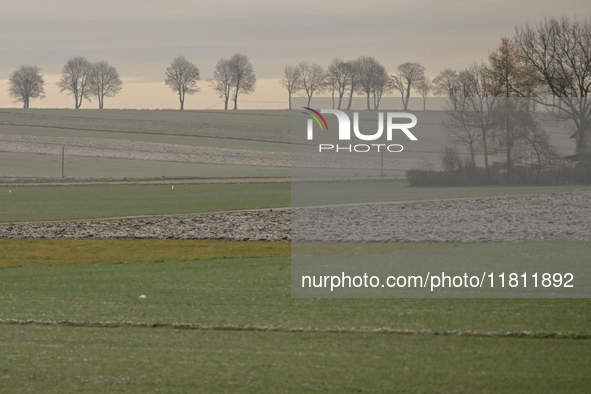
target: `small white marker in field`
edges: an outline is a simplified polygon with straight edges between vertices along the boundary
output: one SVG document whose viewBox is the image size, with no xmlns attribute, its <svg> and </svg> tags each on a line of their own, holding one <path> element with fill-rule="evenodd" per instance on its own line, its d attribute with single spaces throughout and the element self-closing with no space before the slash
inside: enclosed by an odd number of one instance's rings
<svg viewBox="0 0 591 394">
<path fill-rule="evenodd" d="M 174 190 L 174 186 L 172 186 L 172 190 Z"/>
<path fill-rule="evenodd" d="M 145 299 L 148 298 L 144 295 L 140 295 L 139 298 L 141 299 Z"/>
<path fill-rule="evenodd" d="M 9 190 L 9 193 L 11 193 L 11 190 Z"/>
</svg>

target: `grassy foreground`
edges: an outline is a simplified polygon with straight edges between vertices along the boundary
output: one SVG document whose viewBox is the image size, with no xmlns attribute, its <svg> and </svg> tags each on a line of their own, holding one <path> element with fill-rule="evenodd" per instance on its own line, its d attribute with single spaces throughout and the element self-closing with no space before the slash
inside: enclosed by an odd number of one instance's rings
<svg viewBox="0 0 591 394">
<path fill-rule="evenodd" d="M 353 392 L 398 393 L 586 393 L 591 381 L 586 363 L 591 355 L 590 348 L 576 341 L 560 340 L 399 336 L 367 334 L 335 334 L 235 332 L 140 329 L 61 328 L 37 326 L 0 327 L 0 343 L 2 350 L 0 373 L 0 389 L 4 392 L 40 392 L 53 393 L 76 392 L 253 393 L 304 393 L 317 392 L 338 393 Z"/>
<path fill-rule="evenodd" d="M 288 257 L 230 258 L 182 261 L 179 257 L 157 262 L 14 267 L 1 269 L 0 300 L 0 392 L 237 392 L 242 393 L 323 392 L 494 393 L 586 392 L 591 382 L 588 372 L 591 340 L 515 338 L 503 337 L 505 332 L 566 333 L 591 334 L 591 300 L 583 299 L 290 299 L 290 265 Z M 479 248 L 479 253 L 512 253 L 517 256 L 536 253 L 540 246 L 535 243 L 518 244 L 462 245 L 453 248 L 433 246 L 400 250 L 407 259 L 421 259 L 430 254 L 445 261 L 461 249 Z M 222 327 L 218 330 L 133 327 L 95 328 L 92 323 L 103 322 L 184 323 Z M 380 328 L 487 333 L 492 336 L 366 333 L 363 329 Z M 63 256 L 76 247 L 67 243 L 47 248 L 47 255 Z M 27 324 L 28 319 L 43 321 L 78 321 L 80 326 Z M 296 332 L 301 328 L 324 329 L 352 328 L 350 333 Z M 555 246 L 563 250 L 586 250 L 582 243 L 559 241 Z M 249 327 L 267 328 L 282 327 L 279 331 L 248 331 Z M 19 324 L 8 324 L 7 319 L 18 319 Z M 573 257 L 565 253 L 557 259 Z"/>
<path fill-rule="evenodd" d="M 185 323 L 218 325 L 308 327 L 380 328 L 449 330 L 493 332 L 518 331 L 591 333 L 590 301 L 586 299 L 430 299 L 292 299 L 290 292 L 290 257 L 208 259 L 204 260 L 141 262 L 137 263 L 34 266 L 1 269 L 0 317 L 14 319 L 139 322 L 154 323 Z M 461 245 L 451 248 L 445 245 L 403 249 L 396 253 L 410 262 L 437 258 L 444 263 L 454 260 L 460 254 L 496 255 L 512 259 L 539 254 L 540 243 L 518 243 L 514 244 L 497 244 Z M 563 251 L 553 256 L 557 265 L 588 252 L 588 245 L 584 242 L 555 241 L 551 243 L 555 249 Z M 47 254 L 66 255 L 72 248 L 66 243 L 60 253 L 58 248 L 48 248 Z"/>
</svg>

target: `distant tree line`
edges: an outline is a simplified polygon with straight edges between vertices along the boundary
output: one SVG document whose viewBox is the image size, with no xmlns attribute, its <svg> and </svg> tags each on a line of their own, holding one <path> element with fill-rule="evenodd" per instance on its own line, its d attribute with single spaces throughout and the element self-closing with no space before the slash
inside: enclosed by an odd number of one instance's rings
<svg viewBox="0 0 591 394">
<path fill-rule="evenodd" d="M 285 66 L 283 77 L 279 82 L 288 92 L 289 108 L 291 109 L 291 96 L 301 91 L 307 95 L 309 107 L 314 94 L 330 93 L 333 101 L 333 108 L 341 109 L 345 106 L 344 99 L 346 102 L 346 110 L 351 108 L 352 99 L 355 94 L 366 97 L 367 109 L 378 109 L 382 96 L 396 91 L 400 92 L 404 108 L 407 109 L 411 89 L 416 89 L 421 92 L 425 109 L 427 96 L 432 88 L 432 82 L 424 75 L 424 67 L 417 63 L 405 63 L 398 66 L 397 71 L 394 75 L 388 75 L 386 69 L 374 56 L 363 56 L 356 59 L 344 61 L 338 58 L 333 59 L 326 70 L 316 63 L 310 64 L 306 60 L 295 66 Z"/>
<path fill-rule="evenodd" d="M 80 108 L 84 99 L 88 100 L 97 99 L 99 109 L 103 109 L 105 97 L 114 97 L 122 88 L 122 82 L 116 68 L 105 61 L 99 61 L 92 63 L 83 57 L 74 57 L 66 62 L 62 69 L 62 75 L 58 85 L 60 92 L 65 92 L 74 97 L 76 109 Z M 24 108 L 29 108 L 30 100 L 45 97 L 44 86 L 45 82 L 40 72 L 40 68 L 36 66 L 21 65 L 9 78 L 9 94 L 17 102 L 21 102 Z"/>
<path fill-rule="evenodd" d="M 228 103 L 231 97 L 234 103 L 234 109 L 238 109 L 238 98 L 239 94 L 249 94 L 254 92 L 256 84 L 256 78 L 252 64 L 246 55 L 236 54 L 229 59 L 223 59 L 219 60 L 214 69 L 213 77 L 208 79 L 209 85 L 218 95 L 224 102 L 224 109 L 228 110 Z M 200 80 L 200 73 L 198 68 L 192 63 L 181 56 L 176 58 L 166 70 L 166 77 L 165 84 L 171 88 L 173 92 L 179 95 L 180 105 L 180 110 L 184 109 L 185 94 L 191 95 L 200 92 L 196 82 Z"/>
<path fill-rule="evenodd" d="M 58 84 L 60 91 L 71 95 L 75 101 L 74 109 L 79 109 L 85 99 L 89 101 L 97 99 L 99 109 L 104 109 L 104 98 L 113 97 L 122 90 L 122 82 L 116 68 L 105 61 L 99 61 L 92 63 L 83 57 L 74 57 L 66 62 L 62 69 L 61 78 Z M 224 101 L 225 109 L 228 109 L 228 102 L 231 97 L 234 103 L 234 110 L 238 107 L 238 94 L 249 94 L 255 91 L 256 79 L 253 67 L 246 55 L 236 54 L 229 59 L 221 59 L 217 64 L 212 78 L 208 79 L 210 85 Z M 44 86 L 45 82 L 39 67 L 22 65 L 9 77 L 9 93 L 15 102 L 21 102 L 24 108 L 28 108 L 32 99 L 41 99 L 45 97 Z M 200 89 L 197 83 L 200 79 L 200 73 L 198 67 L 183 57 L 176 57 L 165 72 L 165 83 L 179 98 L 181 111 L 183 110 L 186 96 L 198 93 Z"/>
<path fill-rule="evenodd" d="M 448 139 L 453 145 L 446 148 L 441 158 L 447 176 L 435 175 L 429 171 L 409 173 L 409 179 L 416 184 L 479 184 L 488 182 L 521 183 L 539 183 L 541 178 L 546 183 L 591 182 L 591 101 L 589 97 L 591 89 L 591 21 L 549 18 L 535 25 L 527 24 L 517 27 L 514 38 L 502 38 L 496 50 L 489 55 L 488 62 L 477 63 L 459 71 L 445 69 L 433 80 L 434 94 L 447 97 L 446 119 L 444 125 Z M 564 159 L 552 144 L 541 118 L 534 116 L 537 106 L 546 107 L 548 116 L 544 119 L 563 122 L 570 127 L 575 127 L 570 138 L 575 140 L 576 154 L 567 157 L 569 161 L 578 162 L 576 168 L 564 167 Z M 492 166 L 489 162 L 490 154 L 505 154 L 505 161 Z M 476 168 L 476 157 L 479 153 L 484 155 L 484 173 Z M 468 153 L 467 161 L 460 158 L 457 147 L 464 147 Z"/>
</svg>

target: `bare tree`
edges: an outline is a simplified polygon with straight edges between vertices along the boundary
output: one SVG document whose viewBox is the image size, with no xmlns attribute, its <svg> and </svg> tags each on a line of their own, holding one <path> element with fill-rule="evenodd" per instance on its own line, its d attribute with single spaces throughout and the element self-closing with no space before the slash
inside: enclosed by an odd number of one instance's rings
<svg viewBox="0 0 591 394">
<path fill-rule="evenodd" d="M 480 130 L 482 149 L 484 154 L 485 166 L 488 170 L 489 164 L 489 154 L 491 150 L 489 146 L 489 142 L 494 136 L 496 124 L 496 119 L 495 115 L 500 99 L 491 93 L 489 89 L 490 83 L 487 78 L 486 67 L 484 64 L 475 64 L 461 72 L 458 76 L 458 92 L 453 100 L 454 106 L 460 101 L 462 101 L 461 107 L 468 112 L 471 124 Z"/>
<path fill-rule="evenodd" d="M 518 48 L 513 41 L 507 38 L 502 38 L 501 42 L 496 51 L 490 54 L 489 59 L 490 64 L 485 71 L 488 81 L 491 94 L 498 97 L 503 97 L 502 101 L 498 104 L 496 113 L 499 125 L 503 124 L 504 135 L 499 137 L 498 141 L 502 142 L 506 155 L 507 178 L 510 183 L 513 170 L 513 147 L 520 140 L 525 129 L 516 121 L 525 117 L 520 112 L 529 112 L 526 101 L 517 99 L 536 82 L 532 72 L 528 71 L 529 65 L 521 56 Z"/>
<path fill-rule="evenodd" d="M 456 97 L 458 88 L 458 73 L 454 70 L 448 69 L 444 69 L 438 76 L 434 78 L 433 83 L 434 87 L 433 88 L 435 95 L 440 96 L 447 97 L 451 99 L 453 104 Z"/>
<path fill-rule="evenodd" d="M 453 143 L 466 146 L 470 154 L 472 166 L 475 166 L 475 155 L 482 150 L 484 154 L 486 168 L 488 168 L 489 140 L 496 126 L 496 118 L 495 113 L 499 99 L 490 94 L 484 66 L 476 64 L 458 73 L 454 89 L 456 89 L 454 98 L 448 97 L 446 110 L 447 118 L 444 122 L 445 130 L 449 140 Z"/>
<path fill-rule="evenodd" d="M 374 106 L 379 105 L 378 97 L 381 98 L 383 91 L 388 85 L 388 80 L 383 78 L 385 74 L 387 76 L 385 69 L 374 57 L 366 56 L 362 56 L 357 60 L 358 84 L 358 93 L 366 95 L 367 101 L 367 109 L 371 110 L 370 99 L 373 93 L 375 95 Z"/>
<path fill-rule="evenodd" d="M 332 81 L 328 74 L 327 73 L 323 82 L 323 86 L 322 90 L 325 91 L 330 91 L 332 100 L 332 109 L 335 109 L 335 99 L 336 85 L 333 80 Z"/>
<path fill-rule="evenodd" d="M 336 91 L 339 98 L 337 108 L 341 110 L 342 100 L 344 95 L 351 83 L 352 70 L 349 64 L 335 57 L 329 66 L 328 66 L 326 79 L 328 87 L 334 93 Z M 333 96 L 333 109 L 334 107 L 334 94 Z"/>
<path fill-rule="evenodd" d="M 536 122 L 532 120 L 525 125 L 529 130 L 524 135 L 524 139 L 531 153 L 533 166 L 538 174 L 539 175 L 546 166 L 558 163 L 564 160 L 558 150 L 551 142 L 549 134 Z"/>
<path fill-rule="evenodd" d="M 256 84 L 256 78 L 253 67 L 246 55 L 236 54 L 229 59 L 229 68 L 231 73 L 234 96 L 234 110 L 237 110 L 237 101 L 239 93 L 249 94 L 254 92 Z"/>
<path fill-rule="evenodd" d="M 105 61 L 98 61 L 93 64 L 89 80 L 89 94 L 97 98 L 99 107 L 99 109 L 103 109 L 104 105 L 104 97 L 114 97 L 122 88 L 122 82 L 116 69 L 116 68 L 110 65 Z"/>
<path fill-rule="evenodd" d="M 300 72 L 301 80 L 301 85 L 302 89 L 306 92 L 308 99 L 308 107 L 309 107 L 314 93 L 317 92 L 319 93 L 323 91 L 324 87 L 324 81 L 326 75 L 323 68 L 319 65 L 315 63 L 311 65 L 305 61 L 300 63 L 298 67 Z"/>
<path fill-rule="evenodd" d="M 197 83 L 200 79 L 199 69 L 192 63 L 187 60 L 182 56 L 175 58 L 171 64 L 166 70 L 166 75 L 165 84 L 170 87 L 174 93 L 178 94 L 180 103 L 180 110 L 184 109 L 185 96 L 194 94 L 200 91 Z"/>
<path fill-rule="evenodd" d="M 411 89 L 416 87 L 419 82 L 423 80 L 424 76 L 424 67 L 417 63 L 408 62 L 398 66 L 397 72 L 393 77 L 393 82 L 396 89 L 401 92 L 404 109 L 407 110 Z"/>
<path fill-rule="evenodd" d="M 224 100 L 224 109 L 227 110 L 229 98 L 231 94 L 231 90 L 233 85 L 233 80 L 229 59 L 220 59 L 214 68 L 213 78 L 208 80 L 212 89 L 218 93 L 218 96 Z"/>
<path fill-rule="evenodd" d="M 289 108 L 291 111 L 292 107 L 291 102 L 292 94 L 296 93 L 301 90 L 300 71 L 297 66 L 286 66 L 284 70 L 284 77 L 279 81 L 280 85 L 286 88 L 288 92 L 289 98 Z"/>
<path fill-rule="evenodd" d="M 536 100 L 544 105 L 558 109 L 556 116 L 572 120 L 575 126 L 575 132 L 571 136 L 576 142 L 577 153 L 591 153 L 591 102 L 589 98 L 591 90 L 591 21 L 572 20 L 563 17 L 559 20 L 554 18 L 547 19 L 535 26 L 527 24 L 516 29 L 515 43 L 519 50 L 519 55 L 532 66 L 533 73 L 532 77 L 536 77 L 547 86 L 555 100 L 551 104 L 542 100 Z"/>
<path fill-rule="evenodd" d="M 426 109 L 426 103 L 428 94 L 433 90 L 433 85 L 430 79 L 426 77 L 425 77 L 417 84 L 416 89 L 421 95 L 423 98 L 423 111 L 427 110 Z"/>
<path fill-rule="evenodd" d="M 347 107 L 347 111 L 351 109 L 353 94 L 358 90 L 360 75 L 360 59 L 352 60 L 346 62 L 346 66 L 348 67 L 350 76 L 349 87 L 349 99 Z"/>
<path fill-rule="evenodd" d="M 393 87 L 392 80 L 383 66 L 379 65 L 374 76 L 374 81 L 372 89 L 373 101 L 374 109 L 378 110 L 380 103 L 383 94 L 392 93 Z"/>
<path fill-rule="evenodd" d="M 470 165 L 475 168 L 475 157 L 477 153 L 478 144 L 482 134 L 480 129 L 474 121 L 470 108 L 470 101 L 461 98 L 455 103 L 448 98 L 446 112 L 447 117 L 443 123 L 445 132 L 449 140 L 456 145 L 463 145 L 467 147 L 470 155 Z"/>
<path fill-rule="evenodd" d="M 79 109 L 84 98 L 88 99 L 90 101 L 88 86 L 89 78 L 92 68 L 92 64 L 84 57 L 76 57 L 68 60 L 62 69 L 62 75 L 61 79 L 58 83 L 61 92 L 67 92 L 75 98 L 75 109 Z"/>
<path fill-rule="evenodd" d="M 9 95 L 15 99 L 14 102 L 23 102 L 23 108 L 29 108 L 31 98 L 32 99 L 41 98 L 41 99 L 45 97 L 44 86 L 44 80 L 40 73 L 40 68 L 37 66 L 32 66 L 22 65 L 9 77 Z"/>
</svg>

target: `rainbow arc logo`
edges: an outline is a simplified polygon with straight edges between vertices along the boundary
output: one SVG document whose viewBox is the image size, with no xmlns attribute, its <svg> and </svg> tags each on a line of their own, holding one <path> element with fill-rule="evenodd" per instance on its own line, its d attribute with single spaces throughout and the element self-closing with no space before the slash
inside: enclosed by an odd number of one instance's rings
<svg viewBox="0 0 591 394">
<path fill-rule="evenodd" d="M 321 119 L 325 126 L 327 131 L 328 131 L 328 127 L 326 122 L 323 116 L 317 111 L 311 108 L 307 107 L 302 107 L 314 113 L 313 114 L 306 112 L 302 112 L 305 114 L 310 116 L 317 122 L 321 129 L 321 131 L 324 130 L 324 129 L 320 120 Z"/>
</svg>

